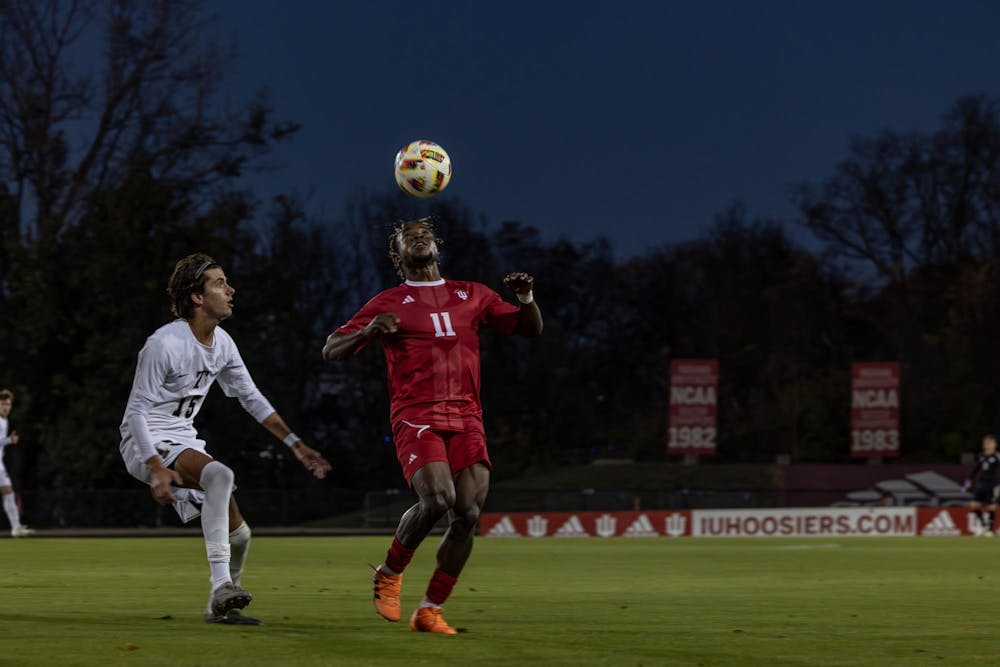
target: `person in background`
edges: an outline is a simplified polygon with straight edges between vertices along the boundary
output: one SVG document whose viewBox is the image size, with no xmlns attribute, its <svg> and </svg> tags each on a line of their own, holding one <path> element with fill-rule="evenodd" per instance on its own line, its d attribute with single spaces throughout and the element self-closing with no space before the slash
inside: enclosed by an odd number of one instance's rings
<svg viewBox="0 0 1000 667">
<path fill-rule="evenodd" d="M 9 431 L 9 425 L 8 418 L 12 409 L 14 393 L 7 389 L 2 389 L 0 393 L 0 495 L 2 499 L 3 508 L 10 524 L 11 536 L 17 538 L 35 535 L 35 530 L 21 524 L 20 513 L 11 479 L 5 467 L 3 460 L 4 449 L 9 445 L 16 445 L 19 441 L 19 437 L 16 431 Z"/>
<path fill-rule="evenodd" d="M 963 486 L 966 491 L 972 488 L 973 499 L 970 503 L 971 511 L 975 513 L 981 526 L 976 536 L 993 537 L 995 512 L 997 508 L 996 497 L 998 478 L 1000 471 L 1000 456 L 997 452 L 997 442 L 995 436 L 987 433 L 982 439 L 982 448 L 977 457 L 976 462 Z"/>
</svg>

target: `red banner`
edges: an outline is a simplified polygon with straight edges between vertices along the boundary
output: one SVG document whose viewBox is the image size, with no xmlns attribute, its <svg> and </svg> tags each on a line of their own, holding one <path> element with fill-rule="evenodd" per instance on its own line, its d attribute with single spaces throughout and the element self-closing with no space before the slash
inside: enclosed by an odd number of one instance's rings
<svg viewBox="0 0 1000 667">
<path fill-rule="evenodd" d="M 719 369 L 717 360 L 677 359 L 671 361 L 668 440 L 668 454 L 714 455 L 716 448 L 717 393 Z"/>
<path fill-rule="evenodd" d="M 899 363 L 853 363 L 852 369 L 851 436 L 851 456 L 856 457 L 895 457 L 900 455 L 899 431 L 900 381 Z"/>
<path fill-rule="evenodd" d="M 490 537 L 554 537 L 558 538 L 617 537 L 639 538 L 650 537 L 678 537 L 690 535 L 690 512 L 686 510 L 668 511 L 630 511 L 558 513 L 549 512 L 533 513 L 485 513 L 481 515 L 479 527 L 480 534 Z"/>
<path fill-rule="evenodd" d="M 978 535 L 983 529 L 981 523 L 975 513 L 964 507 L 919 507 L 918 511 L 919 531 L 920 536 L 945 536 Z"/>
<path fill-rule="evenodd" d="M 528 537 L 578 538 L 599 537 L 651 538 L 658 537 L 851 537 L 922 536 L 935 537 L 975 535 L 982 531 L 978 518 L 969 509 L 962 507 L 818 507 L 804 508 L 689 510 L 483 513 L 479 526 L 480 534 L 489 537 L 513 538 Z"/>
</svg>

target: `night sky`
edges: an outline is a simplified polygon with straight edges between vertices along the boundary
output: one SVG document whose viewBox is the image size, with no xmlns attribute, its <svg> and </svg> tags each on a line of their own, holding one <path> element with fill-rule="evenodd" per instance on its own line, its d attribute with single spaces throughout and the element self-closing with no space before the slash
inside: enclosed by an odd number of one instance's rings
<svg viewBox="0 0 1000 667">
<path fill-rule="evenodd" d="M 787 194 L 794 183 L 824 179 L 847 154 L 850 139 L 887 129 L 929 131 L 959 94 L 1000 92 L 1000 3 L 984 1 L 750 2 L 463 1 L 277 2 L 270 0 L 209 0 L 207 10 L 216 15 L 219 34 L 237 48 L 226 89 L 235 102 L 266 86 L 283 117 L 303 123 L 301 134 L 276 155 L 281 168 L 253 181 L 263 193 L 293 190 L 309 198 L 309 209 L 331 220 L 340 216 L 348 194 L 394 187 L 391 164 L 399 146 L 421 137 L 442 143 L 454 161 L 454 175 L 447 192 L 493 222 L 516 220 L 541 228 L 549 240 L 564 234 L 576 242 L 607 234 L 622 258 L 647 247 L 697 237 L 730 202 L 744 200 L 753 216 L 795 219 Z M 795 231 L 796 238 L 809 243 L 806 232 Z"/>
</svg>

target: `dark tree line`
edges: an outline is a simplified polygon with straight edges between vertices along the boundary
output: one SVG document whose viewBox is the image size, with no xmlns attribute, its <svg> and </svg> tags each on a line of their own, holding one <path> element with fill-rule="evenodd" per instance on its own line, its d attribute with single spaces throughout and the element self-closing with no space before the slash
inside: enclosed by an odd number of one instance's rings
<svg viewBox="0 0 1000 667">
<path fill-rule="evenodd" d="M 222 262 L 237 289 L 235 317 L 227 323 L 259 385 L 300 433 L 332 458 L 336 484 L 360 488 L 399 485 L 400 478 L 390 442 L 383 358 L 375 348 L 342 365 L 323 365 L 319 353 L 326 334 L 397 277 L 387 257 L 387 236 L 396 220 L 431 213 L 443 240 L 444 275 L 484 282 L 502 293 L 501 277 L 511 269 L 532 272 L 546 320 L 545 335 L 535 340 L 505 339 L 486 331 L 482 338 L 485 411 L 498 475 L 598 457 L 664 458 L 669 360 L 680 356 L 720 359 L 719 460 L 846 461 L 850 362 L 857 360 L 899 360 L 903 366 L 903 453 L 913 460 L 953 460 L 985 430 L 996 428 L 1000 358 L 993 352 L 1000 326 L 1000 100 L 981 96 L 957 100 L 934 133 L 886 133 L 856 141 L 829 178 L 794 190 L 800 221 L 758 220 L 738 204 L 723 210 L 705 236 L 620 261 L 607 241 L 551 240 L 530 223 L 485 221 L 451 198 L 417 202 L 397 192 L 357 194 L 335 220 L 315 220 L 300 201 L 285 195 L 261 202 L 240 178 L 299 128 L 281 119 L 264 95 L 232 109 L 219 100 L 220 56 L 196 2 L 0 1 L 0 383 L 17 392 L 13 422 L 26 444 L 16 451 L 27 487 L 75 488 L 131 486 L 118 457 L 118 428 L 139 348 L 148 334 L 169 319 L 164 289 L 175 259 L 200 249 Z M 283 451 L 230 400 L 208 400 L 198 426 L 215 451 L 241 470 L 241 485 L 278 487 L 308 482 Z M 102 44 L 100 71 L 81 71 L 73 54 L 85 43 Z M 820 250 L 794 242 L 787 228 L 802 223 L 822 243 Z"/>
</svg>

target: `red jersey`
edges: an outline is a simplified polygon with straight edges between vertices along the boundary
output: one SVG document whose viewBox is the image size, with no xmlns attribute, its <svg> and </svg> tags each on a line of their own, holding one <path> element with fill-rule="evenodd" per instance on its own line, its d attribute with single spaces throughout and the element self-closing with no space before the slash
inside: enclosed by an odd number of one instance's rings
<svg viewBox="0 0 1000 667">
<path fill-rule="evenodd" d="M 337 333 L 347 334 L 362 330 L 378 313 L 391 312 L 399 316 L 398 331 L 381 337 L 387 364 L 387 377 L 391 403 L 390 418 L 393 423 L 400 419 L 417 420 L 435 429 L 464 430 L 463 417 L 481 417 L 479 328 L 488 326 L 506 335 L 512 335 L 519 317 L 519 307 L 503 301 L 497 293 L 481 283 L 443 279 L 431 282 L 407 282 L 379 293 L 345 324 L 337 329 Z"/>
</svg>

